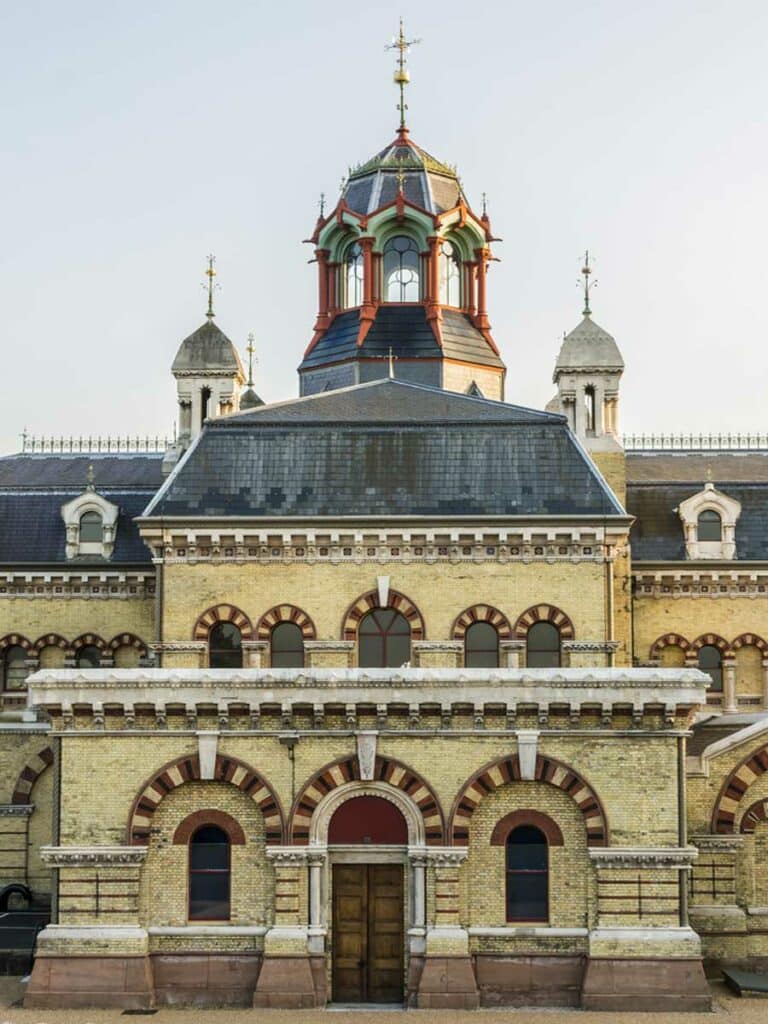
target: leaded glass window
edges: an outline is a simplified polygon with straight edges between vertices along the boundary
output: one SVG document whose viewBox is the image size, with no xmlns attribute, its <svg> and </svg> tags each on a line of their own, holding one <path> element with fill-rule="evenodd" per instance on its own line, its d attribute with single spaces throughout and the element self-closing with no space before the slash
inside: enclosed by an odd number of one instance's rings
<svg viewBox="0 0 768 1024">
<path fill-rule="evenodd" d="M 345 308 L 359 307 L 363 301 L 364 275 L 364 260 L 362 248 L 358 243 L 354 243 L 347 251 L 345 262 L 345 289 L 344 304 Z"/>
<path fill-rule="evenodd" d="M 191 838 L 189 848 L 189 920 L 230 920 L 231 859 L 229 838 L 221 828 L 211 825 L 205 825 L 198 829 Z"/>
<path fill-rule="evenodd" d="M 454 244 L 447 240 L 442 242 L 439 255 L 439 277 L 440 301 L 442 305 L 458 307 L 461 305 L 461 271 L 458 250 Z"/>
<path fill-rule="evenodd" d="M 410 627 L 405 617 L 392 609 L 374 609 L 361 620 L 358 630 L 359 650 L 359 667 L 399 667 L 410 660 Z"/>
<path fill-rule="evenodd" d="M 420 272 L 420 252 L 414 240 L 406 236 L 395 236 L 385 244 L 383 252 L 384 291 L 385 302 L 418 302 L 420 298 L 419 276 Z"/>
<path fill-rule="evenodd" d="M 241 668 L 243 664 L 242 655 L 242 637 L 239 629 L 232 622 L 221 622 L 212 628 L 209 635 L 209 667 L 214 668 Z"/>
<path fill-rule="evenodd" d="M 506 844 L 506 921 L 530 921 L 540 922 L 548 920 L 548 845 L 545 835 L 533 825 L 521 825 L 511 831 Z"/>
<path fill-rule="evenodd" d="M 477 668 L 497 668 L 499 664 L 499 642 L 497 630 L 488 622 L 476 622 L 468 627 L 465 634 L 465 666 Z"/>
</svg>

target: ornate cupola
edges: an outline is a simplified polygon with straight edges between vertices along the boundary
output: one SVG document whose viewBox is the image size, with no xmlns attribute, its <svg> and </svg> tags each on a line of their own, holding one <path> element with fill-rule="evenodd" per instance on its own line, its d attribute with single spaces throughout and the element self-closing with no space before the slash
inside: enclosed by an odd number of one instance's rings
<svg viewBox="0 0 768 1024">
<path fill-rule="evenodd" d="M 472 212 L 455 169 L 436 159 L 411 140 L 405 118 L 404 90 L 409 80 L 405 57 L 410 44 L 401 31 L 393 46 L 398 52 L 395 80 L 400 90 L 400 124 L 395 139 L 373 157 L 350 171 L 335 207 L 328 214 L 321 199 L 321 213 L 310 241 L 314 245 L 318 271 L 319 308 L 313 336 L 299 368 L 302 396 L 391 376 L 403 380 L 496 399 L 503 399 L 505 367 L 491 335 L 486 296 L 486 276 L 494 240 L 484 198 L 481 216 Z"/>
</svg>

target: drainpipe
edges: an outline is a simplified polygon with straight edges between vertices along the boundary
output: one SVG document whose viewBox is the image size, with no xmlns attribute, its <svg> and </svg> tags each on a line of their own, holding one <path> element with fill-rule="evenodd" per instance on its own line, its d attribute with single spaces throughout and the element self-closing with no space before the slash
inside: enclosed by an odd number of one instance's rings
<svg viewBox="0 0 768 1024">
<path fill-rule="evenodd" d="M 605 546 L 606 554 L 606 639 L 610 644 L 614 638 L 614 605 L 613 584 L 614 580 L 613 561 L 611 554 L 611 548 L 606 542 Z M 614 651 L 609 648 L 608 657 L 608 667 L 614 667 Z M 604 543 L 606 539 L 604 522 Z"/>
<path fill-rule="evenodd" d="M 678 844 L 680 848 L 685 848 L 687 843 L 686 797 L 685 778 L 686 737 L 678 736 L 677 741 L 678 837 Z M 679 923 L 682 928 L 688 925 L 688 900 L 687 871 L 679 870 Z"/>
</svg>

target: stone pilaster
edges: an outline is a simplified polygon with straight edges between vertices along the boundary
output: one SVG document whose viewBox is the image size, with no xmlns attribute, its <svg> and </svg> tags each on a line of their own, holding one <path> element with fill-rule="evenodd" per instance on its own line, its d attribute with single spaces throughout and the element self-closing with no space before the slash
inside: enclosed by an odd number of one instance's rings
<svg viewBox="0 0 768 1024">
<path fill-rule="evenodd" d="M 354 667 L 355 645 L 354 641 L 332 640 L 322 641 L 305 641 L 304 646 L 306 666 L 310 668 L 350 668 Z"/>
<path fill-rule="evenodd" d="M 184 641 L 172 642 L 162 642 L 150 643 L 149 647 L 157 663 L 165 669 L 193 669 L 204 668 L 207 655 L 207 644 L 203 641 Z"/>
<path fill-rule="evenodd" d="M 244 668 L 263 668 L 268 666 L 269 660 L 269 644 L 265 641 L 242 641 L 243 665 Z"/>
<path fill-rule="evenodd" d="M 526 643 L 522 640 L 503 640 L 499 642 L 500 665 L 503 668 L 518 669 L 524 666 Z"/>
<path fill-rule="evenodd" d="M 447 641 L 414 641 L 411 646 L 412 666 L 419 668 L 458 668 L 462 662 L 464 646 L 461 641 Z"/>
</svg>

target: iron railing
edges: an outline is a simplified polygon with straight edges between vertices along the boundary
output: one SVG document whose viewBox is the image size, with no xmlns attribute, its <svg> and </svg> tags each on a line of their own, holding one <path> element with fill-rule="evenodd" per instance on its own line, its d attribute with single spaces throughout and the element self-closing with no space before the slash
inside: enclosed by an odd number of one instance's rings
<svg viewBox="0 0 768 1024">
<path fill-rule="evenodd" d="M 623 447 L 628 451 L 748 451 L 768 450 L 768 433 L 711 433 L 707 434 L 681 433 L 654 433 L 650 434 L 634 434 L 624 435 L 622 439 Z"/>
</svg>

